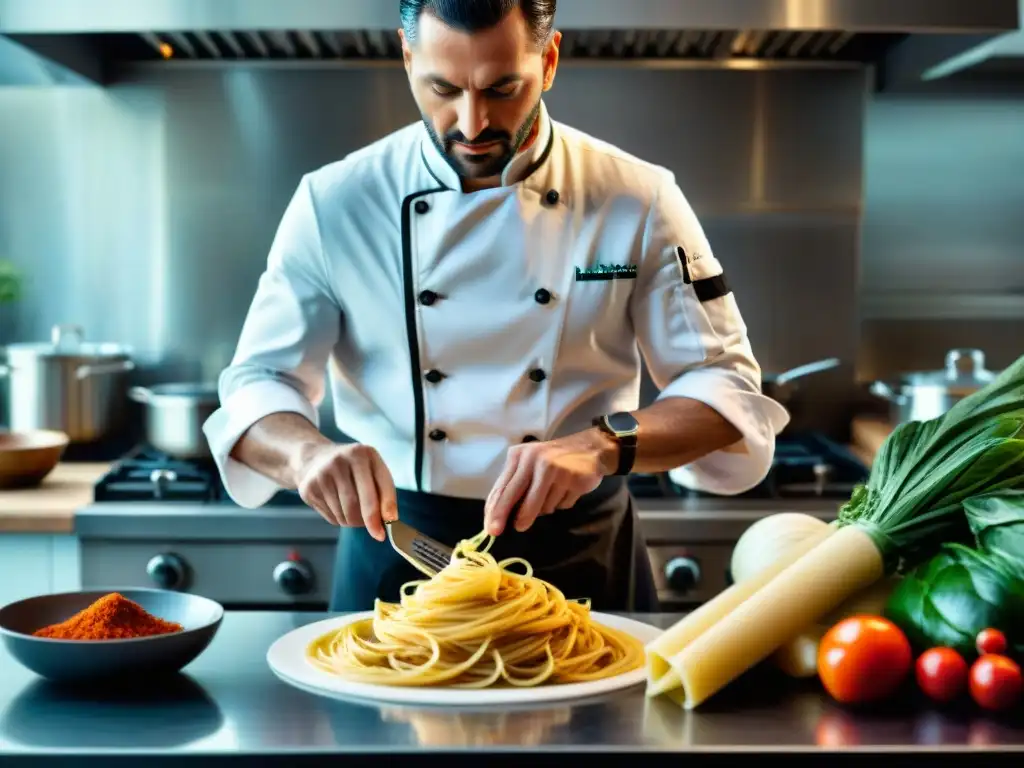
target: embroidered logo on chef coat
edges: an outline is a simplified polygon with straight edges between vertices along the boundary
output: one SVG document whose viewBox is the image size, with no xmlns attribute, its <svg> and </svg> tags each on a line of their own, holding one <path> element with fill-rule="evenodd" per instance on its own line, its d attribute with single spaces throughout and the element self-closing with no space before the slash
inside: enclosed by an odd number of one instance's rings
<svg viewBox="0 0 1024 768">
<path fill-rule="evenodd" d="M 598 264 L 596 266 L 584 269 L 577 267 L 575 269 L 575 281 L 590 281 L 624 279 L 636 279 L 637 275 L 637 267 L 634 265 L 620 265 L 614 264 L 610 265 Z"/>
<path fill-rule="evenodd" d="M 689 258 L 683 246 L 677 246 L 676 253 L 683 275 L 684 284 L 692 285 L 698 300 L 703 303 L 727 296 L 731 291 L 723 272 L 714 276 L 692 280 L 690 270 L 690 265 L 702 260 L 703 256 L 699 253 Z"/>
</svg>

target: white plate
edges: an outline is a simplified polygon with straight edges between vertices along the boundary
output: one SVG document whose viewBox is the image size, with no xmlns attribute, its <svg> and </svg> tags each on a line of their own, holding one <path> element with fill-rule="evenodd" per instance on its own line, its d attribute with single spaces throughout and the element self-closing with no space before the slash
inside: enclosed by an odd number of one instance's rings
<svg viewBox="0 0 1024 768">
<path fill-rule="evenodd" d="M 369 684 L 349 681 L 322 671 L 307 660 L 305 654 L 308 644 L 320 635 L 373 616 L 372 612 L 363 612 L 324 620 L 295 629 L 275 641 L 268 651 L 267 660 L 273 672 L 286 683 L 315 694 L 377 703 L 452 706 L 532 705 L 546 702 L 572 700 L 599 696 L 638 685 L 646 681 L 645 667 L 602 680 L 525 688 L 508 687 L 481 689 L 463 689 L 438 686 L 420 688 Z M 629 633 L 645 645 L 660 636 L 664 630 L 627 618 L 594 612 L 590 616 L 603 625 Z"/>
</svg>

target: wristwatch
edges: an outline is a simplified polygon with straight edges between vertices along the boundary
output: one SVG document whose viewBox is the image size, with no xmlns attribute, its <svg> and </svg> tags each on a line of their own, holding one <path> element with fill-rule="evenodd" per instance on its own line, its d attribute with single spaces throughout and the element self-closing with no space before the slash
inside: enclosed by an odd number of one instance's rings
<svg viewBox="0 0 1024 768">
<path fill-rule="evenodd" d="M 639 423 L 629 412 L 617 412 L 600 416 L 594 419 L 593 424 L 614 439 L 619 447 L 618 465 L 614 475 L 618 476 L 629 475 L 635 462 L 638 441 Z"/>
</svg>

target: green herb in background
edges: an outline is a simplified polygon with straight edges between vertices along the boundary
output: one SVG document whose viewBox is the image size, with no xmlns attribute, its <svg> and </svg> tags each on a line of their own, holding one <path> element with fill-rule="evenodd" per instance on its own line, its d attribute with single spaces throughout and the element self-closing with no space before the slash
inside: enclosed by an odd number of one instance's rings
<svg viewBox="0 0 1024 768">
<path fill-rule="evenodd" d="M 11 303 L 17 301 L 20 297 L 21 280 L 20 275 L 13 265 L 6 261 L 0 260 L 0 304 Z"/>
<path fill-rule="evenodd" d="M 949 542 L 937 555 L 904 578 L 888 600 L 885 615 L 901 627 L 917 652 L 938 646 L 953 647 L 969 661 L 976 657 L 975 639 L 980 631 L 987 628 L 1000 629 L 1006 636 L 1013 655 L 1024 659 L 1024 491 L 1003 491 L 969 498 L 963 504 L 968 524 L 976 539 L 977 549 Z"/>
</svg>

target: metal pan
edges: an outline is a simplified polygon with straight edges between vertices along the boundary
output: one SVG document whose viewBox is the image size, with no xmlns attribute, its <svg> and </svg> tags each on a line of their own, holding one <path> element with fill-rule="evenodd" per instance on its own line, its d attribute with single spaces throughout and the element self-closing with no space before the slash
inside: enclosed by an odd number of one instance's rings
<svg viewBox="0 0 1024 768">
<path fill-rule="evenodd" d="M 837 358 L 828 358 L 813 362 L 779 373 L 767 373 L 762 375 L 762 392 L 782 404 L 788 402 L 796 388 L 795 382 L 808 376 L 837 368 L 841 361 Z"/>
</svg>

